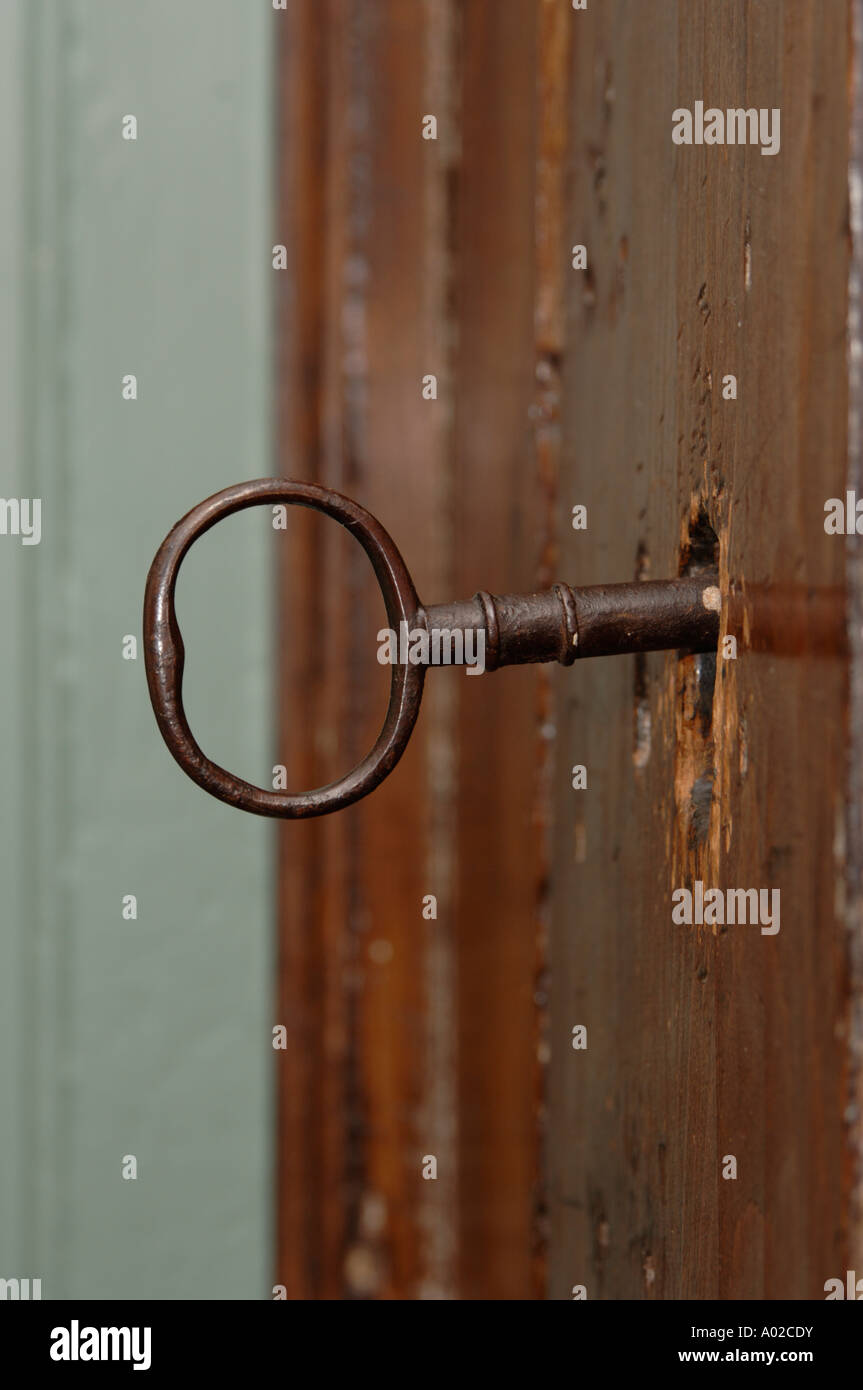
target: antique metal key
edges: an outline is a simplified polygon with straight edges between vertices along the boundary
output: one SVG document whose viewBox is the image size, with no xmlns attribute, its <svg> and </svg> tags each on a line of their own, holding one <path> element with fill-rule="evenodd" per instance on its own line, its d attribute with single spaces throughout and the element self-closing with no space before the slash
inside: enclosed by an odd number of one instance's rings
<svg viewBox="0 0 863 1390">
<path fill-rule="evenodd" d="M 472 599 L 423 606 L 395 543 L 376 519 L 353 500 L 313 484 L 270 478 L 241 483 L 220 491 L 193 508 L 171 530 L 153 560 L 147 580 L 144 609 L 145 662 L 150 695 L 159 728 L 172 755 L 190 778 L 219 800 L 257 814 L 288 819 L 322 815 L 350 805 L 374 790 L 394 768 L 406 747 L 418 715 L 427 665 L 401 652 L 393 662 L 388 710 L 379 737 L 368 755 L 342 779 L 317 789 L 292 795 L 258 788 L 213 763 L 199 748 L 187 722 L 182 699 L 184 648 L 174 609 L 175 582 L 183 557 L 196 539 L 229 514 L 257 504 L 308 506 L 335 519 L 357 538 L 369 557 L 381 589 L 393 633 L 459 633 L 467 639 L 460 651 L 483 649 L 486 671 L 505 665 L 557 661 L 565 665 L 584 657 L 673 649 L 702 652 L 717 648 L 720 596 L 714 571 L 665 581 L 650 581 L 575 588 L 561 582 L 540 593 L 497 596 L 481 590 Z"/>
</svg>

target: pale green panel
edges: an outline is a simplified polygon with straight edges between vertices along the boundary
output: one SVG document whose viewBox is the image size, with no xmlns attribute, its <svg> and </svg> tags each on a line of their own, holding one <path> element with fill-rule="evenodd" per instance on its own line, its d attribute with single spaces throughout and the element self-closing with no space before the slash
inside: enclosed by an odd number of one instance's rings
<svg viewBox="0 0 863 1390">
<path fill-rule="evenodd" d="M 168 528 L 193 504 L 230 481 L 271 473 L 269 426 L 270 177 L 272 8 L 232 0 L 4 0 L 0 22 L 5 106 L 19 113 L 0 133 L 13 225 L 4 231 L 4 263 L 2 353 L 17 358 L 12 420 L 4 414 L 3 492 L 43 498 L 43 538 L 38 548 L 0 537 L 3 643 L 12 671 L 2 695 L 3 888 L 0 1109 L 15 1121 L 0 1139 L 0 1275 L 42 1277 L 44 1297 L 266 1298 L 271 1285 L 272 837 L 269 823 L 223 807 L 185 779 L 162 744 L 150 709 L 140 643 L 143 588 L 149 562 Z M 271 763 L 270 524 L 265 513 L 246 514 L 209 536 L 189 557 L 179 586 L 190 714 L 204 748 L 227 766 L 269 783 Z M 129 372 L 138 378 L 138 400 L 123 401 L 120 381 Z M 138 921 L 122 920 L 123 894 L 137 895 Z M 123 1155 L 136 1155 L 138 1180 L 122 1180 Z M 138 660 L 123 660 L 124 635 L 138 636 Z M 138 118 L 137 141 L 121 138 L 125 115 Z"/>
<path fill-rule="evenodd" d="M 25 916 L 28 898 L 25 827 L 19 809 L 29 776 L 29 748 L 22 744 L 25 676 L 22 668 L 28 647 L 29 613 L 25 607 L 27 582 L 41 562 L 38 547 L 24 548 L 7 537 L 0 537 L 0 637 L 3 653 L 3 677 L 0 681 L 0 898 L 0 1116 L 0 1277 L 30 1277 L 38 1273 L 29 1264 L 23 1233 L 27 1156 L 32 1147 L 23 1056 L 31 1038 L 26 1023 L 30 992 Z M 19 280 L 24 255 L 22 213 L 18 197 L 24 182 L 24 153 L 13 133 L 18 122 L 19 76 L 22 43 L 20 7 L 0 5 L 0 186 L 7 191 L 4 214 L 0 219 L 0 493 L 5 497 L 27 495 L 18 404 L 23 388 L 19 349 L 20 345 Z"/>
</svg>

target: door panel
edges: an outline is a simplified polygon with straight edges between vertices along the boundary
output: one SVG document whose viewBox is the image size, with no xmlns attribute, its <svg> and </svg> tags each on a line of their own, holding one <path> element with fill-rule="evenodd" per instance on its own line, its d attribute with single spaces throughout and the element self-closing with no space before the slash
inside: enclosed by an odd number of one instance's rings
<svg viewBox="0 0 863 1390">
<path fill-rule="evenodd" d="M 858 661 L 859 563 L 824 527 L 824 503 L 860 480 L 859 426 L 848 391 L 849 155 L 850 5 L 774 0 L 610 1 L 577 11 L 561 0 L 296 1 L 279 20 L 279 229 L 291 264 L 278 282 L 279 469 L 345 489 L 382 518 L 427 598 L 674 576 L 700 565 L 718 565 L 723 640 L 718 660 L 676 653 L 590 660 L 566 670 L 507 670 L 473 681 L 454 671 L 430 673 L 417 732 L 401 765 L 374 797 L 323 823 L 283 826 L 280 836 L 280 1009 L 293 1040 L 280 1065 L 279 1281 L 296 1297 L 570 1298 L 576 1285 L 591 1298 L 822 1298 L 824 1282 L 860 1262 L 860 859 L 853 659 Z M 365 560 L 322 526 L 299 518 L 282 553 L 281 756 L 299 787 L 339 774 L 374 741 L 382 698 L 368 661 L 379 616 Z M 781 146 L 674 144 L 671 113 L 696 104 L 781 112 Z M 674 922 L 674 893 L 695 888 L 779 892 L 780 927 Z M 587 508 L 587 529 L 570 525 L 574 505 Z M 586 767 L 587 788 L 573 789 L 573 765 Z M 422 1178 L 426 1156 L 438 1158 L 437 1179 Z M 437 918 L 422 917 L 425 895 L 436 895 Z"/>
<path fill-rule="evenodd" d="M 552 934 L 551 1297 L 567 1297 L 576 1283 L 598 1298 L 818 1298 L 826 1279 L 850 1267 L 848 1208 L 850 1175 L 848 943 L 844 913 L 845 739 L 848 694 L 844 626 L 845 543 L 824 533 L 824 502 L 844 492 L 846 467 L 847 147 L 845 7 L 808 4 L 594 6 L 579 19 L 571 88 L 569 157 L 571 239 L 589 246 L 589 274 L 573 273 L 568 293 L 563 486 L 588 509 L 589 529 L 567 536 L 567 578 L 584 582 L 677 574 L 696 542 L 716 536 L 723 605 L 721 632 L 737 638 L 737 659 L 719 659 L 713 692 L 702 659 L 668 654 L 590 664 L 559 676 L 560 748 L 589 768 L 589 791 L 574 792 L 558 777 Z M 702 99 L 718 107 L 781 108 L 781 150 L 771 158 L 755 147 L 675 146 L 670 113 Z M 779 889 L 782 925 L 775 936 L 749 925 L 691 927 L 671 922 L 672 891 L 700 880 L 707 887 Z M 576 1023 L 589 1029 L 585 1052 L 568 1046 Z M 737 377 L 737 399 L 724 399 L 727 375 Z M 722 1178 L 728 1155 L 736 1157 L 737 1178 Z"/>
</svg>

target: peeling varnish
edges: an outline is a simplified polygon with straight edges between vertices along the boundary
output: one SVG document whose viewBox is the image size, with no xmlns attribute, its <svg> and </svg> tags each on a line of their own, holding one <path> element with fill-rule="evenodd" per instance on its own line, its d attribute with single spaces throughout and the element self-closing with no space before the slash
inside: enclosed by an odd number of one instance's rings
<svg viewBox="0 0 863 1390">
<path fill-rule="evenodd" d="M 710 514 L 718 540 L 718 586 L 708 592 L 708 600 L 720 613 L 720 632 L 709 728 L 704 727 L 700 699 L 697 656 L 668 657 L 673 676 L 674 772 L 675 812 L 670 859 L 673 885 L 680 886 L 698 879 L 712 883 L 720 881 L 721 857 L 729 852 L 732 836 L 731 790 L 740 772 L 740 757 L 736 663 L 721 657 L 722 641 L 728 630 L 728 604 L 722 600 L 729 590 L 728 558 L 731 508 L 723 509 L 719 498 L 705 487 L 692 500 L 690 513 L 681 526 L 681 555 L 687 555 L 691 535 L 701 514 Z"/>
<path fill-rule="evenodd" d="M 737 660 L 722 658 L 723 640 L 728 633 L 730 578 L 728 564 L 732 508 L 729 504 L 727 515 L 716 531 L 719 537 L 719 589 L 725 598 L 720 613 L 716 683 L 714 689 L 713 712 L 714 762 L 715 775 L 708 841 L 710 882 L 720 882 L 722 854 L 728 855 L 731 847 L 733 826 L 732 793 L 741 769 L 741 730 L 737 681 Z M 738 647 L 748 647 L 749 618 L 744 606 L 744 634 L 742 644 L 738 635 Z M 748 747 L 745 756 L 748 765 Z"/>
</svg>

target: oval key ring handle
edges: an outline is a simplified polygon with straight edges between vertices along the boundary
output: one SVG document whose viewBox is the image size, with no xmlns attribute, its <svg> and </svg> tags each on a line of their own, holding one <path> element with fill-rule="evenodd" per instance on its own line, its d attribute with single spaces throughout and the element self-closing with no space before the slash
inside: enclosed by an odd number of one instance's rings
<svg viewBox="0 0 863 1390">
<path fill-rule="evenodd" d="M 410 623 L 420 606 L 411 577 L 391 537 L 370 513 L 343 495 L 312 484 L 267 477 L 227 487 L 194 507 L 173 527 L 154 558 L 147 579 L 144 608 L 145 663 L 151 701 L 162 736 L 175 760 L 192 780 L 218 799 L 259 815 L 286 818 L 302 818 L 325 814 L 352 804 L 374 790 L 395 767 L 408 742 L 419 712 L 425 672 L 424 665 L 393 663 L 388 709 L 381 732 L 370 753 L 344 777 L 323 787 L 294 795 L 261 789 L 227 772 L 204 754 L 193 737 L 183 708 L 182 685 L 185 651 L 174 610 L 175 584 L 182 561 L 193 542 L 225 517 L 247 507 L 269 503 L 306 506 L 330 516 L 355 535 L 369 557 L 382 592 L 391 629 L 399 631 L 401 622 Z"/>
</svg>

